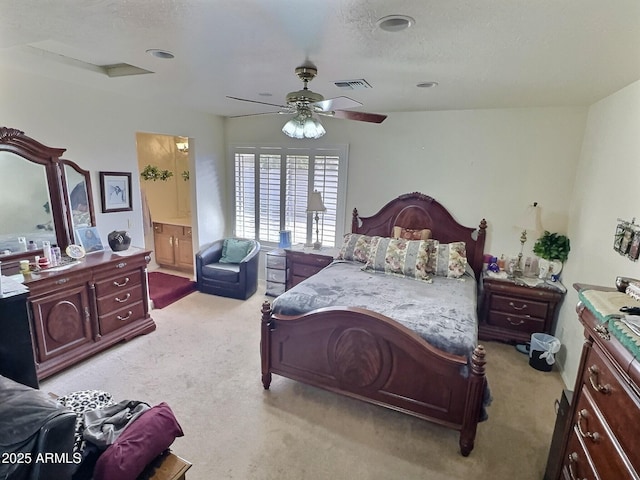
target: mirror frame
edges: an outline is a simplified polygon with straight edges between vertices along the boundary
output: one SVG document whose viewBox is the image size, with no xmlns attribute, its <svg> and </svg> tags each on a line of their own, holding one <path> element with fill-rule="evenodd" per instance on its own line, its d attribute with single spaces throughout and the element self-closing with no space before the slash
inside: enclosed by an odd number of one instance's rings
<svg viewBox="0 0 640 480">
<path fill-rule="evenodd" d="M 42 165 L 45 169 L 52 216 L 55 229 L 57 243 L 63 251 L 66 247 L 74 242 L 74 236 L 71 209 L 68 200 L 68 190 L 64 166 L 68 165 L 84 177 L 87 190 L 88 205 L 92 224 L 95 225 L 95 216 L 89 171 L 82 169 L 74 162 L 60 158 L 67 149 L 48 147 L 25 135 L 23 131 L 14 128 L 0 127 L 0 151 L 13 153 L 31 162 Z M 0 256 L 3 268 L 17 268 L 20 260 L 42 254 L 42 249 L 25 252 L 17 252 L 13 254 Z"/>
</svg>

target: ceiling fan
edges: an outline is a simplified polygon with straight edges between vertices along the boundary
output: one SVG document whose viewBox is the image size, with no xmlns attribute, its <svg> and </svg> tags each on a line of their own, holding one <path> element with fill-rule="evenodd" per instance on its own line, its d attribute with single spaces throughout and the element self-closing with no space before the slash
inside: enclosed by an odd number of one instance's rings
<svg viewBox="0 0 640 480">
<path fill-rule="evenodd" d="M 295 73 L 304 83 L 303 89 L 288 93 L 286 97 L 286 105 L 281 105 L 229 96 L 227 98 L 242 101 L 272 106 L 281 109 L 277 112 L 268 112 L 264 114 L 289 114 L 294 116 L 284 125 L 282 132 L 293 138 L 319 138 L 327 132 L 313 115 L 329 116 L 339 118 L 375 123 L 382 123 L 388 116 L 379 114 L 344 110 L 346 109 L 361 106 L 361 103 L 344 96 L 326 99 L 321 94 L 308 90 L 308 84 L 317 74 L 317 67 L 308 65 L 295 68 Z M 263 115 L 261 114 L 251 114 L 242 116 Z"/>
</svg>

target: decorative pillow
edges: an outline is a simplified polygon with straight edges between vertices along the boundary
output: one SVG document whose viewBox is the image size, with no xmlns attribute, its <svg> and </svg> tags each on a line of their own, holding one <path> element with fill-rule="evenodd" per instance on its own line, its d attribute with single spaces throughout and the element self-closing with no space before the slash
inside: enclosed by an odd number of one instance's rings
<svg viewBox="0 0 640 480">
<path fill-rule="evenodd" d="M 394 226 L 393 233 L 393 237 L 397 239 L 400 238 L 408 240 L 429 240 L 431 235 L 431 229 L 409 229 L 398 226 Z"/>
<path fill-rule="evenodd" d="M 344 235 L 344 241 L 337 259 L 357 261 L 365 264 L 369 258 L 369 252 L 373 239 L 380 238 L 376 236 L 373 237 L 360 234 L 349 233 L 349 234 Z"/>
<path fill-rule="evenodd" d="M 439 276 L 443 276 L 451 278 L 460 278 L 465 272 L 467 263 L 466 252 L 466 243 L 461 241 L 462 242 L 454 242 L 447 244 L 439 244 L 436 252 L 436 263 L 435 274 Z"/>
<path fill-rule="evenodd" d="M 253 243 L 248 240 L 241 240 L 230 238 L 223 241 L 222 258 L 218 261 L 221 263 L 240 263 L 244 257 L 248 254 L 252 247 Z"/>
<path fill-rule="evenodd" d="M 433 264 L 432 260 L 435 256 L 434 251 L 437 245 L 437 241 L 429 240 L 415 240 L 395 239 L 383 237 L 378 237 L 371 243 L 369 259 L 363 269 L 367 270 L 380 271 L 386 273 L 428 281 L 432 280 L 429 274 Z"/>
<path fill-rule="evenodd" d="M 146 411 L 130 424 L 126 428 L 113 444 L 108 447 L 100 456 L 96 463 L 93 475 L 93 480 L 135 480 L 143 471 L 146 465 L 168 448 L 177 437 L 183 436 L 183 432 L 170 407 L 163 402 Z"/>
</svg>

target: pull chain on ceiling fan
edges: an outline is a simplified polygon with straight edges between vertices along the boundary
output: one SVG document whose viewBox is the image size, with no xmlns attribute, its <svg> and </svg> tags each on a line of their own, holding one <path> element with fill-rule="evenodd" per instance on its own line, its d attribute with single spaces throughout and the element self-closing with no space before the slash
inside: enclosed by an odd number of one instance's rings
<svg viewBox="0 0 640 480">
<path fill-rule="evenodd" d="M 348 111 L 343 109 L 358 107 L 363 104 L 347 97 L 338 97 L 325 100 L 322 95 L 308 89 L 308 84 L 317 74 L 317 69 L 312 66 L 300 66 L 295 69 L 295 73 L 303 82 L 303 89 L 288 93 L 286 97 L 286 105 L 280 105 L 230 96 L 226 98 L 277 107 L 281 110 L 277 112 L 268 112 L 261 114 L 251 114 L 247 116 L 278 113 L 283 114 L 292 114 L 293 116 L 282 128 L 283 133 L 292 138 L 319 138 L 327 132 L 313 114 L 373 123 L 380 123 L 386 119 L 386 115 L 372 113 Z"/>
</svg>

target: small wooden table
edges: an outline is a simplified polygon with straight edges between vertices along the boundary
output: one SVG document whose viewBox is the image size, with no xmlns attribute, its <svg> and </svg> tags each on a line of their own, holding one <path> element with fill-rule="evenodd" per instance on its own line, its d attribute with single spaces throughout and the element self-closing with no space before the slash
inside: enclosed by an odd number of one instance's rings
<svg viewBox="0 0 640 480">
<path fill-rule="evenodd" d="M 173 453 L 169 453 L 168 455 L 157 468 L 153 476 L 148 480 L 186 480 L 186 472 L 191 468 L 192 464 Z"/>
</svg>

